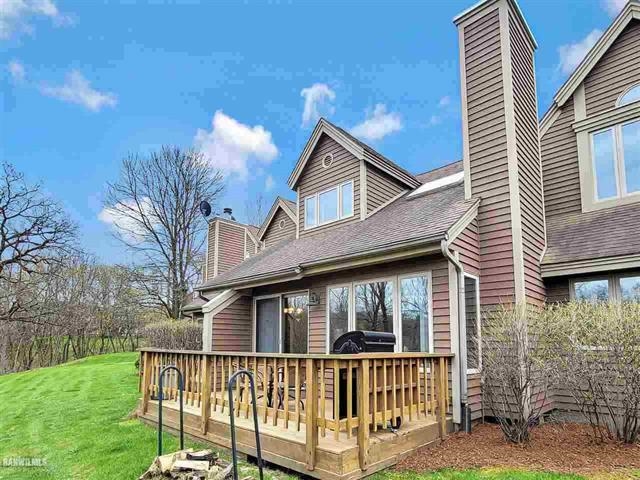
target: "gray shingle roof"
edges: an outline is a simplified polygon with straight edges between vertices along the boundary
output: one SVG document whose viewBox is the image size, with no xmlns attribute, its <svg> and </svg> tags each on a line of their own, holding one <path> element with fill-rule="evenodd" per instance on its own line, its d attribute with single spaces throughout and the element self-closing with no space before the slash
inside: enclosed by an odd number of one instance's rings
<svg viewBox="0 0 640 480">
<path fill-rule="evenodd" d="M 432 193 L 412 198 L 403 196 L 363 221 L 358 221 L 331 228 L 297 239 L 284 240 L 246 260 L 234 268 L 210 280 L 198 288 L 208 288 L 240 283 L 257 276 L 269 276 L 289 272 L 301 265 L 330 260 L 350 255 L 365 254 L 370 251 L 398 247 L 405 243 L 421 241 L 437 241 L 443 237 L 446 231 L 468 211 L 478 200 L 464 200 L 464 187 L 459 184 Z"/>
<path fill-rule="evenodd" d="M 627 255 L 640 253 L 640 208 L 637 203 L 629 205 L 589 212 L 564 215 L 553 217 L 547 221 L 547 232 L 548 246 L 542 264 L 545 265 L 606 257 Z"/>
<path fill-rule="evenodd" d="M 416 174 L 415 177 L 424 184 L 425 183 L 437 180 L 463 171 L 463 164 L 462 160 L 460 160 L 420 174 Z"/>
</svg>

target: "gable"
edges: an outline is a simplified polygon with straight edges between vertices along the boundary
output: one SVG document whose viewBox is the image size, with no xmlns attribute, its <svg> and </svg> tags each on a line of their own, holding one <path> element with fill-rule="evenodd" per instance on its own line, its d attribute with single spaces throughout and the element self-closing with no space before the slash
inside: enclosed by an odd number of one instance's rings
<svg viewBox="0 0 640 480">
<path fill-rule="evenodd" d="M 632 20 L 626 27 L 586 77 L 584 81 L 587 116 L 592 116 L 615 107 L 618 99 L 628 88 L 640 82 L 640 20 Z"/>
<path fill-rule="evenodd" d="M 298 216 L 300 224 L 300 236 L 310 232 L 304 230 L 305 221 L 304 202 L 306 198 L 350 180 L 354 182 L 354 212 L 360 212 L 360 161 L 349 151 L 327 134 L 322 134 L 310 155 L 302 171 L 298 181 L 299 196 L 300 202 Z M 322 226 L 313 228 L 313 232 L 323 230 L 333 225 L 354 221 L 360 218 L 357 214 L 352 217 Z M 323 161 L 329 154 L 332 159 L 329 166 L 323 165 Z"/>
<path fill-rule="evenodd" d="M 290 216 L 286 213 L 282 207 L 278 207 L 268 226 L 265 230 L 262 239 L 266 248 L 267 248 L 276 243 L 287 238 L 294 237 L 296 233 L 296 225 Z"/>
</svg>

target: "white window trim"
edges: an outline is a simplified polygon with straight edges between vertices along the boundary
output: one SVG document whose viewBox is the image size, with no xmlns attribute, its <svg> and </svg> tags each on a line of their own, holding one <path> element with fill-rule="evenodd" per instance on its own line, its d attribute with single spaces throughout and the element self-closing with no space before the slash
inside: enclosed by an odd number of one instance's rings
<svg viewBox="0 0 640 480">
<path fill-rule="evenodd" d="M 330 335 L 330 320 L 329 293 L 331 289 L 340 288 L 349 288 L 348 297 L 349 301 L 348 310 L 348 322 L 347 330 L 352 331 L 356 329 L 355 320 L 355 287 L 361 285 L 380 282 L 391 282 L 392 286 L 393 322 L 393 332 L 396 336 L 396 344 L 394 348 L 394 353 L 402 353 L 401 302 L 401 295 L 400 291 L 402 279 L 418 277 L 423 276 L 427 278 L 428 286 L 427 299 L 428 297 L 428 314 L 429 344 L 427 353 L 434 353 L 434 339 L 433 298 L 432 271 L 428 270 L 381 277 L 365 278 L 350 282 L 333 284 L 326 286 L 325 317 L 325 349 L 326 353 L 330 353 L 332 347 L 329 343 Z"/>
<path fill-rule="evenodd" d="M 481 322 L 480 299 L 480 293 L 479 276 L 473 275 L 468 273 L 464 273 L 464 277 L 467 277 L 475 280 L 476 289 L 476 309 L 478 340 L 478 368 L 467 368 L 467 374 L 479 374 L 482 369 L 482 341 Z M 465 316 L 465 329 L 466 327 L 466 310 L 464 314 Z M 468 351 L 467 353 L 467 359 L 468 357 Z M 463 287 L 464 290 L 464 284 Z"/>
<path fill-rule="evenodd" d="M 304 224 L 304 230 L 310 230 L 353 217 L 355 214 L 354 195 L 355 181 L 351 179 L 328 188 L 309 196 L 305 197 L 304 204 L 305 219 Z M 329 220 L 324 222 L 320 222 L 320 195 L 324 194 L 333 190 L 337 190 L 337 218 L 333 220 Z M 348 184 L 351 184 L 351 213 L 348 215 L 343 215 L 342 208 L 342 193 L 343 187 Z M 308 225 L 307 206 L 307 202 L 311 199 L 315 199 L 316 208 L 314 221 L 314 225 Z"/>
<path fill-rule="evenodd" d="M 307 295 L 307 300 L 310 294 L 310 290 L 306 290 L 297 290 L 275 294 L 265 295 L 253 297 L 252 331 L 252 349 L 253 353 L 257 353 L 257 301 L 266 299 L 275 298 L 279 298 L 278 338 L 278 355 L 283 353 L 283 316 L 284 296 L 302 295 Z M 307 355 L 309 351 L 310 331 L 309 304 L 307 304 Z"/>
<path fill-rule="evenodd" d="M 633 90 L 636 89 L 640 89 L 640 83 L 639 83 L 632 85 L 623 91 L 617 99 L 616 102 L 616 107 L 621 107 L 623 106 L 632 104 L 640 101 L 640 100 L 636 100 L 631 102 L 623 103 L 621 103 L 624 97 Z"/>
</svg>

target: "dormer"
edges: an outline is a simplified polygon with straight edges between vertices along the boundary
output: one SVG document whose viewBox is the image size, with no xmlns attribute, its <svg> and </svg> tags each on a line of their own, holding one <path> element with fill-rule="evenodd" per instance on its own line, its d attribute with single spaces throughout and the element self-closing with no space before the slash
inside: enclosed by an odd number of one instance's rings
<svg viewBox="0 0 640 480">
<path fill-rule="evenodd" d="M 640 67 L 640 1 L 632 0 L 625 7 L 554 97 L 554 103 L 543 119 L 541 126 L 542 150 L 547 214 L 588 212 L 633 203 L 640 202 Z"/>
<path fill-rule="evenodd" d="M 263 248 L 268 248 L 281 241 L 288 238 L 295 238 L 297 229 L 296 203 L 281 197 L 277 197 L 259 231 L 257 237 Z"/>
<path fill-rule="evenodd" d="M 420 185 L 419 180 L 345 131 L 322 118 L 316 126 L 296 165 L 288 181 L 289 185 L 297 193 L 297 236 L 301 237 L 328 229 L 334 226 L 364 219 L 399 195 Z"/>
</svg>

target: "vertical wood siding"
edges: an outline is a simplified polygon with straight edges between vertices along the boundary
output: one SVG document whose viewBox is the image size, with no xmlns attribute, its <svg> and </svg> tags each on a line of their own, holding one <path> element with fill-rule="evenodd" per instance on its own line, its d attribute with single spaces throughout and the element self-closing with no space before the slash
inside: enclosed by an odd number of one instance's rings
<svg viewBox="0 0 640 480">
<path fill-rule="evenodd" d="M 252 303 L 252 297 L 248 296 L 242 296 L 232 304 L 214 316 L 213 323 L 212 346 L 213 351 L 238 351 L 247 352 L 252 350 L 252 312 L 253 308 Z"/>
<path fill-rule="evenodd" d="M 465 64 L 471 187 L 473 196 L 482 198 L 478 216 L 480 253 L 482 261 L 482 281 L 480 285 L 481 302 L 483 306 L 493 305 L 512 300 L 515 292 L 513 265 L 509 183 L 502 66 L 501 61 L 500 28 L 498 9 L 464 27 L 464 60 Z"/>
<path fill-rule="evenodd" d="M 289 282 L 254 288 L 254 296 L 309 290 L 319 295 L 319 305 L 309 307 L 309 353 L 326 353 L 326 326 L 327 304 L 326 295 L 328 286 L 369 279 L 378 279 L 390 276 L 415 272 L 432 271 L 432 285 L 434 333 L 434 346 L 436 352 L 451 352 L 450 335 L 449 304 L 448 279 L 448 268 L 446 260 L 440 256 L 430 256 L 376 266 L 347 270 L 330 274 L 313 277 L 293 282 Z"/>
<path fill-rule="evenodd" d="M 220 222 L 218 237 L 218 275 L 232 268 L 240 263 L 244 260 L 245 244 L 244 240 L 245 232 L 244 227 L 232 225 L 224 222 Z"/>
<path fill-rule="evenodd" d="M 581 211 L 581 195 L 576 135 L 571 125 L 575 120 L 573 101 L 572 98 L 566 102 L 558 116 L 541 139 L 541 145 L 545 209 L 545 213 L 547 218 Z"/>
<path fill-rule="evenodd" d="M 360 165 L 359 160 L 328 136 L 323 134 L 303 170 L 299 180 L 300 202 L 298 216 L 300 223 L 300 237 L 322 231 L 335 225 L 341 225 L 345 223 L 359 220 L 360 202 Z M 306 197 L 335 186 L 352 179 L 354 183 L 354 215 L 347 219 L 311 229 L 305 231 L 304 201 Z M 333 154 L 333 164 L 327 168 L 322 167 L 322 160 L 327 153 Z"/>
<path fill-rule="evenodd" d="M 540 268 L 540 259 L 545 247 L 545 233 L 543 209 L 543 195 L 542 186 L 535 77 L 533 59 L 533 47 L 528 43 L 519 22 L 509 12 L 509 31 L 513 86 L 516 141 L 516 151 L 518 171 L 518 184 L 520 201 L 525 289 L 525 294 L 528 302 L 539 305 L 545 302 L 545 291 Z"/>
<path fill-rule="evenodd" d="M 396 196 L 401 192 L 407 188 L 402 184 L 377 168 L 367 164 L 366 169 L 367 209 L 367 213 L 371 212 Z"/>
<path fill-rule="evenodd" d="M 266 248 L 286 238 L 295 237 L 296 231 L 296 226 L 292 219 L 279 207 L 264 235 L 263 240 Z M 284 228 L 280 228 L 280 222 L 284 220 Z"/>
<path fill-rule="evenodd" d="M 633 19 L 587 76 L 584 81 L 585 89 L 585 97 L 588 116 L 592 116 L 615 107 L 616 100 L 627 88 L 640 82 L 640 21 Z"/>
<path fill-rule="evenodd" d="M 216 256 L 215 247 L 215 222 L 209 222 L 208 226 L 207 241 L 207 249 L 206 268 L 205 281 L 210 279 L 214 277 L 214 272 L 215 254 Z"/>
</svg>

